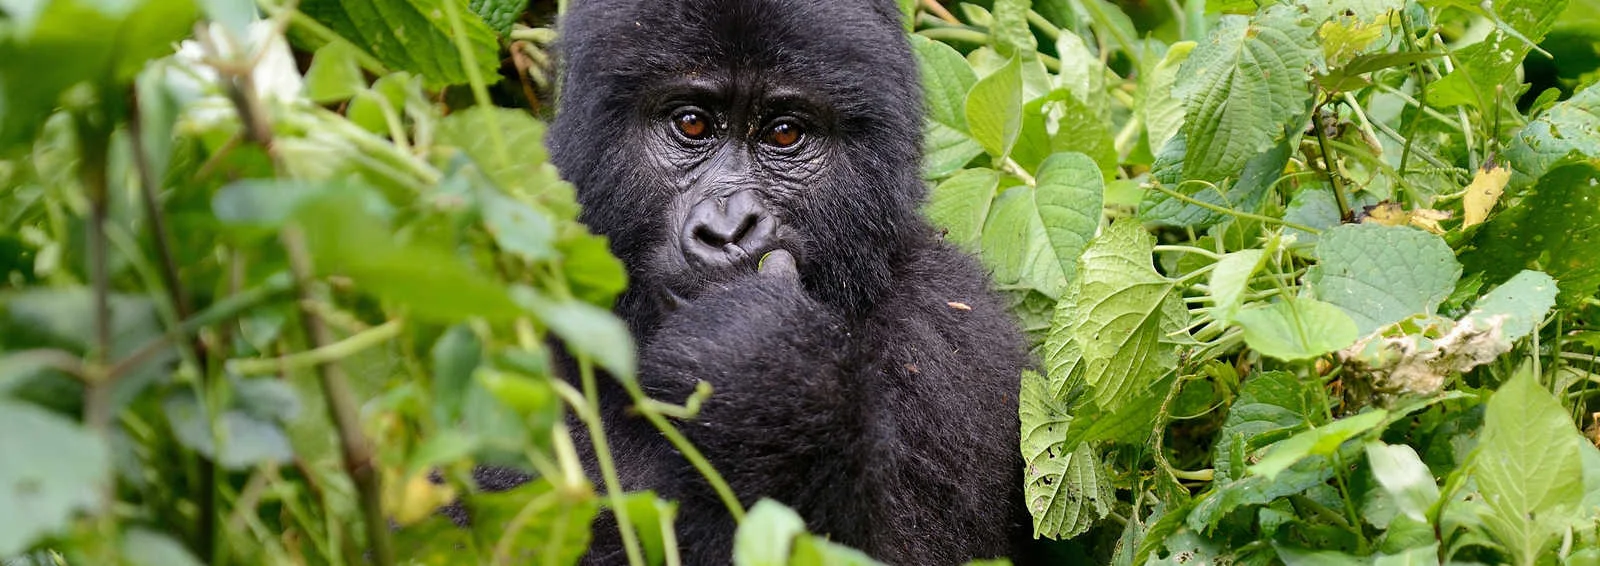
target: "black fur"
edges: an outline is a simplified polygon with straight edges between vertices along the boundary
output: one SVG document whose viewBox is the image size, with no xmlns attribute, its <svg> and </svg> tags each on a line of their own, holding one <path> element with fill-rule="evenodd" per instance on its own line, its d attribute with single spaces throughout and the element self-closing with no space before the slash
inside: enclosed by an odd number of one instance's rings
<svg viewBox="0 0 1600 566">
<path fill-rule="evenodd" d="M 640 381 L 652 396 L 682 402 L 702 379 L 716 388 L 696 419 L 677 424 L 723 475 L 746 505 L 769 496 L 799 511 L 812 530 L 892 564 L 937 565 L 1012 554 L 1027 521 L 1021 503 L 1017 410 L 1018 378 L 1026 360 L 1021 338 L 975 261 L 945 245 L 916 212 L 926 190 L 918 175 L 922 114 L 917 72 L 892 0 L 583 0 L 563 19 L 560 51 L 566 68 L 559 110 L 549 138 L 552 160 L 578 189 L 585 223 L 611 239 L 613 250 L 627 264 L 632 284 L 615 307 L 640 342 Z M 603 389 L 604 421 L 625 490 L 651 489 L 680 503 L 678 534 L 686 564 L 727 564 L 735 525 L 708 485 L 649 423 L 629 413 L 627 393 L 609 382 Z M 690 199 L 755 189 L 784 227 L 779 248 L 793 255 L 794 266 L 757 270 L 751 260 L 721 269 L 696 269 L 685 262 L 678 235 Z M 712 87 L 686 96 L 718 115 L 729 152 L 717 153 L 673 137 L 670 114 L 685 80 Z M 806 115 L 805 147 L 787 154 L 758 145 L 759 131 L 770 113 L 791 109 Z M 597 521 L 591 564 L 624 563 L 614 523 Z M 522 481 L 504 473 L 485 485 Z"/>
</svg>

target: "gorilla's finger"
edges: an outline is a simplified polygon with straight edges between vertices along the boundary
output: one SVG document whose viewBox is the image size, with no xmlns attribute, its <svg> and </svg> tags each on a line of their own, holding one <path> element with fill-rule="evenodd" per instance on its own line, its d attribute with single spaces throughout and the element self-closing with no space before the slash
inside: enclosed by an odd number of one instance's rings
<svg viewBox="0 0 1600 566">
<path fill-rule="evenodd" d="M 791 253 L 782 249 L 777 249 L 768 253 L 763 257 L 758 266 L 758 271 L 763 274 L 771 274 L 798 277 L 798 270 L 796 262 Z"/>
<path fill-rule="evenodd" d="M 727 255 L 730 264 L 740 264 L 748 258 L 748 254 L 746 250 L 734 243 L 731 242 L 724 245 L 722 251 Z"/>
</svg>

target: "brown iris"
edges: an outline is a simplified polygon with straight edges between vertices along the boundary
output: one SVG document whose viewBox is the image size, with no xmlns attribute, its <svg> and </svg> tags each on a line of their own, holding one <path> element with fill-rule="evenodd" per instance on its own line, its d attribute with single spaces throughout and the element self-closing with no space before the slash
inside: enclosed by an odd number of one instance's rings
<svg viewBox="0 0 1600 566">
<path fill-rule="evenodd" d="M 790 121 L 782 121 L 770 126 L 764 136 L 763 141 L 769 145 L 781 148 L 793 147 L 801 138 L 803 129 L 798 124 Z"/>
<path fill-rule="evenodd" d="M 709 121 L 704 114 L 696 111 L 687 111 L 679 114 L 674 117 L 675 126 L 682 135 L 688 138 L 697 140 L 707 138 L 710 133 Z"/>
</svg>

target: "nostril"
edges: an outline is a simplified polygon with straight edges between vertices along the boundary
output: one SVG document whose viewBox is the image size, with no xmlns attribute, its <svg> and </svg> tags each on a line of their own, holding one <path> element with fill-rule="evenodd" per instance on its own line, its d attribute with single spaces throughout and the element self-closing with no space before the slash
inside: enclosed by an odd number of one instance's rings
<svg viewBox="0 0 1600 566">
<path fill-rule="evenodd" d="M 697 240 L 714 248 L 720 248 L 728 242 L 728 239 L 719 234 L 708 225 L 702 224 L 694 229 L 693 234 Z"/>
<path fill-rule="evenodd" d="M 746 238 L 755 227 L 761 218 L 757 215 L 752 213 L 744 216 L 741 222 L 734 232 L 729 241 L 733 243 L 739 243 L 744 242 Z"/>
</svg>

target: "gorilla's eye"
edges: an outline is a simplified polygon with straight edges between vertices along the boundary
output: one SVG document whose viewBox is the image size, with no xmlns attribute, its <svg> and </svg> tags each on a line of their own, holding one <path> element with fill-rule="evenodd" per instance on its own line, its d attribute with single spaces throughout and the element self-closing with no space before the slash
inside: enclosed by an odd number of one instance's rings
<svg viewBox="0 0 1600 566">
<path fill-rule="evenodd" d="M 800 124 L 792 120 L 785 119 L 777 122 L 768 127 L 763 136 L 763 142 L 769 145 L 780 148 L 788 148 L 799 142 L 803 134 L 803 130 Z"/>
<path fill-rule="evenodd" d="M 676 113 L 672 120 L 678 132 L 688 139 L 701 140 L 709 137 L 711 130 L 710 119 L 702 112 L 693 108 Z"/>
</svg>

